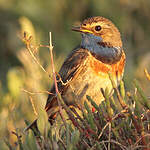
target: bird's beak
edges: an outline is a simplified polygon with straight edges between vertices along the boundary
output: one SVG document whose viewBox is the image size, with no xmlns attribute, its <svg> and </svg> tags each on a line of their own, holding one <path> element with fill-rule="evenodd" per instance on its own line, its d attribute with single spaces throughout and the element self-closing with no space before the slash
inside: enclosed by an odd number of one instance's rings
<svg viewBox="0 0 150 150">
<path fill-rule="evenodd" d="M 72 30 L 73 31 L 84 33 L 93 33 L 93 32 L 85 28 L 78 26 L 80 27 L 73 27 Z"/>
</svg>

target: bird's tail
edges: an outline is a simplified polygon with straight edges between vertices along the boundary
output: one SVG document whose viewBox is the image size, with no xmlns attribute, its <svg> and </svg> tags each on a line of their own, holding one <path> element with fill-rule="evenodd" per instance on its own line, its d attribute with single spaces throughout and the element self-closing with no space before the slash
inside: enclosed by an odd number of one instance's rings
<svg viewBox="0 0 150 150">
<path fill-rule="evenodd" d="M 24 129 L 25 132 L 29 130 L 30 128 L 32 130 L 35 136 L 39 136 L 40 134 L 40 132 L 37 125 L 37 119 L 35 120 Z M 53 125 L 55 121 L 56 117 L 58 113 L 58 109 L 54 110 L 56 111 L 52 110 L 55 112 L 51 113 L 51 115 L 48 115 L 49 120 L 48 118 L 48 120 L 51 125 Z"/>
<path fill-rule="evenodd" d="M 58 103 L 56 97 L 52 97 L 52 100 L 46 104 L 45 111 L 47 112 L 48 118 L 49 123 L 52 125 L 54 124 L 56 117 L 59 111 Z M 37 125 L 37 119 L 32 122 L 34 123 L 32 123 L 25 128 L 25 131 L 28 131 L 30 128 L 32 130 L 35 136 L 41 135 L 40 134 L 40 132 Z M 49 97 L 48 98 L 49 100 Z"/>
</svg>

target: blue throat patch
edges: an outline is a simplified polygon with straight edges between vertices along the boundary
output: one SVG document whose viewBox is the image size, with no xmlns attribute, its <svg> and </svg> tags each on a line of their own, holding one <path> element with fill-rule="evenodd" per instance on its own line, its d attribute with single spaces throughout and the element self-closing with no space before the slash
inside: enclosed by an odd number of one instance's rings
<svg viewBox="0 0 150 150">
<path fill-rule="evenodd" d="M 102 38 L 89 33 L 82 33 L 82 36 L 81 47 L 85 49 L 88 49 L 95 58 L 103 62 L 104 63 L 110 64 L 114 64 L 118 62 L 121 58 L 122 54 L 122 47 L 119 47 L 107 46 L 107 43 L 103 43 Z"/>
</svg>

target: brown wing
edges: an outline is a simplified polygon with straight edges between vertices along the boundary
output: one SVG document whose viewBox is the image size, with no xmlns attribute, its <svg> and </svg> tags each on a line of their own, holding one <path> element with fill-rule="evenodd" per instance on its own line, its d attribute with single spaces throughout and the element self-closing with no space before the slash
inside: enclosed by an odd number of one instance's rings
<svg viewBox="0 0 150 150">
<path fill-rule="evenodd" d="M 59 72 L 59 76 L 60 76 L 63 82 L 64 83 L 68 82 L 67 81 L 71 82 L 72 79 L 77 75 L 80 70 L 83 63 L 86 59 L 89 54 L 88 55 L 88 50 L 83 49 L 79 47 L 75 49 L 74 49 L 64 62 Z M 46 106 L 45 108 L 47 112 L 53 107 L 57 106 L 58 105 L 57 102 L 56 96 L 53 95 L 49 95 L 47 101 Z M 65 90 L 66 91 L 68 86 L 70 85 L 67 84 L 62 84 L 62 82 L 58 82 L 58 87 L 59 91 L 61 94 L 65 94 Z M 53 85 L 51 90 L 50 91 L 50 92 L 55 94 L 55 86 Z"/>
</svg>

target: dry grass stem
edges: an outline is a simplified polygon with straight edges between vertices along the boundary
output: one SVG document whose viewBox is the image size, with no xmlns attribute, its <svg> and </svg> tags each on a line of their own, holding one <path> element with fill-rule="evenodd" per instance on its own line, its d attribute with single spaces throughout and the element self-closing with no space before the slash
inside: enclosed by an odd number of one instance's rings
<svg viewBox="0 0 150 150">
<path fill-rule="evenodd" d="M 49 48 L 51 60 L 52 70 L 54 83 L 56 92 L 57 99 L 59 107 L 59 112 L 62 119 L 65 125 L 66 125 L 65 119 L 64 119 L 62 111 L 62 106 L 60 102 L 62 100 L 61 97 L 61 96 L 58 89 L 56 77 L 55 69 L 53 55 L 53 51 L 52 40 L 52 36 L 50 31 L 49 33 Z"/>
<path fill-rule="evenodd" d="M 100 139 L 104 131 L 107 127 L 108 125 L 109 127 L 110 122 L 108 122 L 103 128 L 101 132 L 98 137 L 98 139 Z"/>
<path fill-rule="evenodd" d="M 27 49 L 33 59 L 43 71 L 47 74 L 49 75 L 47 76 L 51 76 L 49 74 L 43 67 L 37 59 L 34 54 L 35 48 L 37 52 L 37 46 L 36 48 L 31 45 L 32 36 L 27 36 L 27 34 L 25 31 L 24 34 L 23 41 L 25 42 L 26 46 Z"/>
<path fill-rule="evenodd" d="M 150 75 L 145 67 L 144 72 L 148 80 L 150 81 Z"/>
<path fill-rule="evenodd" d="M 44 91 L 32 92 L 25 89 L 22 89 L 20 90 L 31 95 L 44 94 L 44 93 L 52 95 L 56 95 L 55 94 L 48 91 Z"/>
<path fill-rule="evenodd" d="M 119 147 L 123 150 L 129 150 L 127 147 L 116 141 L 112 140 L 108 141 L 110 140 L 105 140 L 107 141 L 98 142 L 101 144 L 109 143 L 113 143 L 119 146 L 121 146 Z M 107 150 L 107 148 L 105 149 Z"/>
<path fill-rule="evenodd" d="M 38 114 L 35 107 L 33 100 L 31 96 L 29 96 L 29 99 L 31 103 L 33 110 L 34 113 L 37 117 L 38 115 Z"/>
<path fill-rule="evenodd" d="M 150 134 L 146 134 L 144 135 L 137 140 L 133 147 L 136 147 L 141 140 L 146 137 L 149 137 L 149 141 L 150 139 Z"/>
<path fill-rule="evenodd" d="M 111 141 L 111 123 L 109 123 L 109 131 L 108 140 Z M 110 146 L 111 143 L 109 141 L 108 146 L 108 150 L 112 150 L 110 148 L 111 144 Z"/>
</svg>

